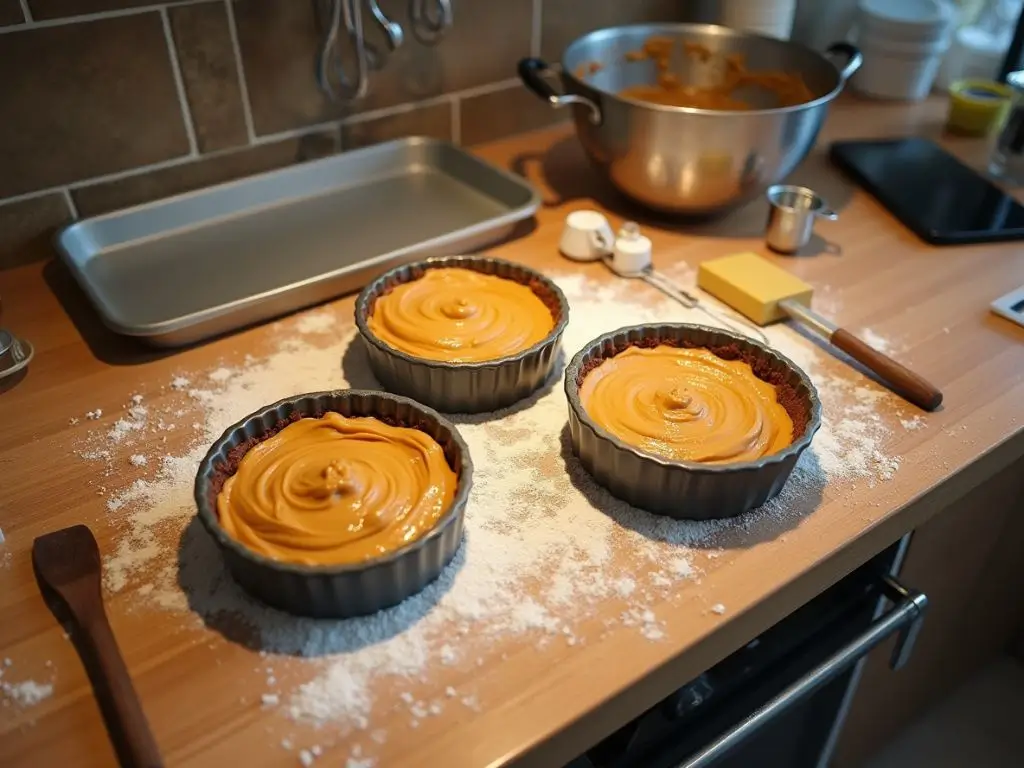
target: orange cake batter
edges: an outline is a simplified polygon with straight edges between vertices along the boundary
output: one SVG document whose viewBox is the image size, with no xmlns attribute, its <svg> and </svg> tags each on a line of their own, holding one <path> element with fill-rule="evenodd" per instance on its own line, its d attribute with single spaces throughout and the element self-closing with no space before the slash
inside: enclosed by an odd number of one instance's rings
<svg viewBox="0 0 1024 768">
<path fill-rule="evenodd" d="M 748 363 L 740 360 L 725 360 L 706 349 L 687 349 L 664 345 L 651 348 L 631 347 L 598 365 L 585 377 L 579 391 L 581 403 L 592 420 L 624 442 L 646 452 L 671 460 L 719 464 L 750 461 L 782 450 L 793 441 L 793 423 L 785 408 L 779 403 L 775 386 L 756 377 Z"/>
<path fill-rule="evenodd" d="M 550 310 L 529 287 L 514 281 L 462 268 L 430 269 L 420 278 L 397 286 L 389 293 L 378 298 L 368 321 L 369 330 L 378 338 L 396 349 L 418 358 L 457 363 L 488 361 L 516 354 L 543 340 L 554 329 L 555 321 Z"/>
<path fill-rule="evenodd" d="M 410 428 L 392 426 L 372 417 L 347 417 L 330 412 L 322 418 L 302 418 L 250 449 L 240 461 L 236 473 L 227 479 L 217 498 L 218 521 L 229 535 L 253 551 L 279 561 L 316 565 L 357 563 L 395 551 L 429 532 L 452 504 L 458 478 L 447 463 L 441 446 L 426 433 Z"/>
<path fill-rule="evenodd" d="M 748 86 L 764 89 L 776 95 L 779 107 L 798 105 L 813 100 L 814 95 L 799 74 L 776 71 L 749 71 L 742 54 L 718 55 L 699 43 L 682 41 L 680 45 L 686 56 L 703 64 L 713 61 L 720 62 L 723 69 L 721 82 L 712 87 L 701 87 L 680 83 L 677 75 L 671 71 L 670 60 L 677 43 L 671 38 L 653 36 L 646 41 L 640 50 L 627 52 L 626 61 L 653 60 L 658 73 L 656 83 L 631 86 L 622 90 L 619 95 L 638 100 L 663 105 L 725 111 L 741 111 L 753 109 L 750 104 L 733 94 L 739 89 Z"/>
</svg>

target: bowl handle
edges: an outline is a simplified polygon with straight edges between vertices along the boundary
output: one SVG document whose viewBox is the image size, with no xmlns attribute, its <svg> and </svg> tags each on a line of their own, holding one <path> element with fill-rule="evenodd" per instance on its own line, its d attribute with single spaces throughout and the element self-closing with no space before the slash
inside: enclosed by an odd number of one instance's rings
<svg viewBox="0 0 1024 768">
<path fill-rule="evenodd" d="M 520 60 L 517 66 L 517 72 L 525 87 L 541 99 L 547 101 L 553 108 L 560 108 L 573 104 L 580 104 L 588 108 L 590 122 L 595 125 L 600 125 L 602 121 L 602 114 L 597 104 L 588 98 L 580 95 L 558 93 L 545 76 L 550 70 L 546 62 L 537 58 L 525 58 Z"/>
<path fill-rule="evenodd" d="M 826 50 L 826 55 L 837 68 L 841 82 L 845 83 L 862 65 L 863 59 L 861 52 L 857 47 L 849 43 L 843 42 L 838 42 L 829 46 Z M 847 61 L 841 67 L 834 59 L 842 57 Z"/>
</svg>

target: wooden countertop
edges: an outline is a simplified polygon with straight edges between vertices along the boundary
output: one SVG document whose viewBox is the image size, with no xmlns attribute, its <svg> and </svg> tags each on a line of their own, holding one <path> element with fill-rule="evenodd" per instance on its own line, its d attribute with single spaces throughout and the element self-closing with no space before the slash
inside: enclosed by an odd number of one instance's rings
<svg viewBox="0 0 1024 768">
<path fill-rule="evenodd" d="M 815 510 L 784 536 L 737 549 L 704 576 L 700 589 L 730 606 L 727 616 L 676 607 L 665 619 L 665 642 L 650 643 L 633 632 L 608 632 L 578 648 L 535 647 L 530 639 L 509 639 L 470 674 L 477 687 L 481 711 L 451 710 L 414 732 L 405 722 L 384 721 L 391 735 L 377 752 L 377 765 L 555 765 L 572 757 L 750 639 L 955 498 L 1024 454 L 1024 330 L 990 314 L 988 303 L 1024 282 L 1024 251 L 1018 243 L 935 249 L 918 241 L 865 193 L 845 183 L 829 166 L 819 145 L 795 176 L 823 193 L 842 214 L 838 223 L 820 225 L 819 234 L 842 246 L 842 255 L 785 260 L 790 270 L 830 291 L 837 320 L 854 327 L 870 326 L 902 341 L 902 358 L 945 390 L 945 406 L 928 417 L 928 429 L 894 432 L 890 449 L 903 457 L 893 482 L 826 489 Z M 266 347 L 269 329 L 259 328 L 169 356 L 147 353 L 103 331 L 68 275 L 51 263 L 0 273 L 5 325 L 36 343 L 37 356 L 26 379 L 0 396 L 0 524 L 8 540 L 0 548 L 0 657 L 13 661 L 4 682 L 23 676 L 47 680 L 48 661 L 58 671 L 53 695 L 34 707 L 0 707 L 0 765 L 112 765 L 113 757 L 86 677 L 34 584 L 29 552 L 34 536 L 74 523 L 88 522 L 107 552 L 117 534 L 92 486 L 88 464 L 74 460 L 67 415 L 124 399 L 126 391 Z M 297 755 L 281 749 L 280 715 L 259 707 L 259 691 L 245 675 L 261 662 L 254 652 L 202 627 L 182 630 L 158 612 L 132 609 L 136 599 L 129 589 L 108 602 L 112 622 L 168 765 L 292 765 Z M 614 222 L 637 217 L 654 241 L 659 264 L 698 261 L 740 250 L 763 251 L 764 203 L 755 203 L 719 223 L 689 229 L 658 223 L 627 205 L 594 176 L 567 127 L 483 146 L 481 155 L 524 173 L 546 199 L 532 230 L 491 250 L 497 255 L 542 268 L 564 268 L 555 248 L 565 212 L 586 206 L 606 209 Z M 944 112 L 941 99 L 915 106 L 881 105 L 846 98 L 834 107 L 823 140 L 914 133 L 938 137 Z M 326 728 L 304 740 L 325 744 L 324 764 L 343 764 L 350 751 Z M 953 151 L 976 163 L 986 152 L 979 142 L 945 141 Z M 450 670 L 428 670 L 423 690 L 444 690 Z M 579 267 L 596 279 L 601 267 Z M 352 297 L 334 302 L 347 313 Z"/>
</svg>

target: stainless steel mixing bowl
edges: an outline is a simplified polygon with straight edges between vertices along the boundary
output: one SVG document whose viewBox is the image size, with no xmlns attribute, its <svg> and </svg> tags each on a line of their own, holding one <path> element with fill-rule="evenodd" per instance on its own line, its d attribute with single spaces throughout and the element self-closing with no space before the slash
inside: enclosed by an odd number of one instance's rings
<svg viewBox="0 0 1024 768">
<path fill-rule="evenodd" d="M 564 51 L 560 76 L 564 93 L 560 93 L 546 77 L 552 70 L 538 58 L 519 61 L 518 73 L 525 86 L 554 107 L 572 107 L 578 138 L 592 161 L 620 191 L 649 208 L 678 214 L 704 216 L 720 213 L 757 196 L 789 174 L 812 148 L 831 101 L 840 93 L 846 80 L 860 67 L 861 54 L 848 43 L 833 44 L 824 55 L 797 44 L 713 25 L 695 24 L 643 24 L 596 30 L 576 40 Z M 627 61 L 627 53 L 638 51 L 652 37 L 674 39 L 670 69 L 683 83 L 708 88 L 722 82 L 726 57 L 739 54 L 750 72 L 785 72 L 801 76 L 815 98 L 797 106 L 779 106 L 777 95 L 763 88 L 747 87 L 734 93 L 754 108 L 744 111 L 725 111 L 665 106 L 618 96 L 625 87 L 656 82 L 657 70 L 652 60 Z M 694 44 L 711 55 L 696 57 L 684 52 L 683 43 Z"/>
</svg>

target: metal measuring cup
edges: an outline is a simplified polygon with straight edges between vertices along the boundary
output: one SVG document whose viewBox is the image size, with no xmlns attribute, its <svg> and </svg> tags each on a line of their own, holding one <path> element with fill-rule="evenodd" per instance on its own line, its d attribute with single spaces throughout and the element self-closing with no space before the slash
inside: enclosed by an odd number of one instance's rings
<svg viewBox="0 0 1024 768">
<path fill-rule="evenodd" d="M 772 250 L 782 253 L 795 253 L 810 241 L 816 218 L 823 218 L 836 221 L 838 214 L 829 209 L 825 200 L 809 188 L 791 185 L 773 185 L 765 192 L 769 203 L 769 213 L 766 234 L 766 243 Z"/>
<path fill-rule="evenodd" d="M 4 391 L 2 380 L 12 376 L 27 367 L 34 354 L 34 349 L 30 343 L 25 340 L 18 338 L 4 328 L 0 327 L 0 392 Z M 2 316 L 2 301 L 0 301 L 0 316 Z"/>
</svg>

